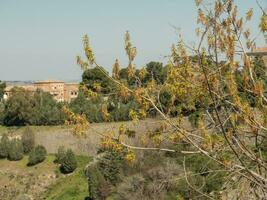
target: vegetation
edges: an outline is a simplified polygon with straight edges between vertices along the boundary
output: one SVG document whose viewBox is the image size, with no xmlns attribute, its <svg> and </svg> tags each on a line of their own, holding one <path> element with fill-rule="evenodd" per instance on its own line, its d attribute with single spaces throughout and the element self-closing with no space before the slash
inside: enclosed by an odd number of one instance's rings
<svg viewBox="0 0 267 200">
<path fill-rule="evenodd" d="M 62 110 L 62 105 L 56 102 L 50 94 L 42 91 L 38 90 L 33 94 L 29 91 L 22 88 L 16 88 L 16 87 L 11 90 L 12 95 L 4 104 L 4 109 L 3 124 L 9 126 L 14 125 L 18 126 L 25 125 L 52 125 L 63 124 L 64 120 L 64 114 Z"/>
<path fill-rule="evenodd" d="M 60 146 L 57 151 L 57 155 L 56 153 L 54 162 L 60 164 L 62 164 L 66 153 L 64 146 Z"/>
<path fill-rule="evenodd" d="M 0 79 L 0 102 L 1 102 L 4 94 L 4 90 L 6 87 L 6 85 L 4 81 L 3 83 Z"/>
<path fill-rule="evenodd" d="M 88 182 L 89 196 L 90 199 L 103 199 L 107 198 L 110 192 L 110 186 L 103 176 L 100 171 L 96 165 L 90 165 L 86 170 L 86 174 L 88 178 Z"/>
<path fill-rule="evenodd" d="M 197 33 L 200 39 L 198 46 L 189 46 L 180 37 L 177 44 L 172 45 L 170 61 L 166 67 L 157 62 L 151 62 L 141 69 L 135 69 L 134 60 L 137 55 L 137 50 L 132 44 L 129 32 L 125 33 L 125 49 L 128 60 L 128 67 L 120 69 L 119 60 L 115 61 L 111 75 L 97 63 L 87 35 L 82 38 L 86 60 L 78 56 L 76 61 L 84 71 L 79 96 L 69 106 L 58 104 L 49 95 L 38 90 L 33 96 L 21 89 L 15 87 L 13 96 L 5 103 L 3 121 L 5 125 L 50 124 L 62 123 L 65 116 L 69 124 L 74 124 L 74 134 L 83 135 L 88 127 L 88 122 L 131 120 L 137 124 L 141 118 L 162 116 L 163 122 L 158 129 L 145 131 L 137 137 L 134 131 L 121 126 L 117 132 L 101 133 L 100 150 L 96 160 L 87 166 L 89 199 L 167 199 L 221 199 L 223 195 L 232 197 L 236 194 L 238 199 L 266 199 L 266 162 L 267 100 L 266 67 L 260 57 L 249 58 L 246 52 L 251 51 L 255 44 L 246 25 L 254 13 L 251 9 L 242 18 L 232 0 L 217 0 L 210 4 L 200 0 L 196 0 L 198 11 L 198 24 Z M 22 143 L 16 139 L 9 142 L 7 138 L 3 136 L 0 146 L 0 151 L 3 158 L 7 155 L 10 160 L 20 160 L 23 155 Z M 60 148 L 55 161 L 60 164 L 60 170 L 64 173 L 72 173 L 77 167 L 77 161 L 73 151 Z M 260 32 L 267 33 L 266 13 L 262 10 L 263 14 L 260 25 Z M 30 154 L 29 158 L 34 164 L 40 162 L 36 147 Z M 66 199 L 65 195 L 77 195 L 72 188 L 59 197 Z M 182 122 L 187 119 L 191 122 L 191 126 Z M 4 150 L 7 143 L 8 155 Z"/>
<path fill-rule="evenodd" d="M 61 200 L 85 199 L 88 195 L 87 179 L 84 173 L 84 168 L 90 160 L 90 158 L 86 156 L 77 156 L 78 166 L 76 172 L 66 176 L 60 173 L 57 166 L 53 162 L 56 156 L 49 154 L 43 162 L 33 167 L 27 167 L 28 159 L 28 155 L 24 156 L 22 160 L 10 163 L 12 162 L 5 159 L 0 159 L 1 183 L 5 183 L 0 187 L 0 199 L 16 199 L 22 194 L 23 194 L 34 199 Z M 5 187 L 6 184 L 9 187 Z"/>
<path fill-rule="evenodd" d="M 71 149 L 68 149 L 65 153 L 64 157 L 63 157 L 61 162 L 60 169 L 62 173 L 72 173 L 77 167 L 77 162 L 76 157 L 74 153 Z"/>
<path fill-rule="evenodd" d="M 136 69 L 134 63 L 137 52 L 131 41 L 129 31 L 125 35 L 125 49 L 128 60 L 128 65 L 126 69 L 120 69 L 119 60 L 115 61 L 111 76 L 97 63 L 87 35 L 83 37 L 84 52 L 87 60 L 78 57 L 77 62 L 84 71 L 93 70 L 100 72 L 113 82 L 112 86 L 115 94 L 100 106 L 104 121 L 112 121 L 112 110 L 109 109 L 108 102 L 113 98 L 120 102 L 134 101 L 138 107 L 129 111 L 129 117 L 137 124 L 139 119 L 151 116 L 160 115 L 165 121 L 161 128 L 142 135 L 140 142 L 133 145 L 127 145 L 127 131 L 121 126 L 118 137 L 114 132 L 106 133 L 102 138 L 100 146 L 118 153 L 125 152 L 124 159 L 132 164 L 138 162 L 136 149 L 150 152 L 155 150 L 169 154 L 175 158 L 179 159 L 178 163 L 185 177 L 176 184 L 171 184 L 172 179 L 163 180 L 160 178 L 168 175 L 161 175 L 158 171 L 148 176 L 138 174 L 126 183 L 125 191 L 135 191 L 135 199 L 145 199 L 155 191 L 159 190 L 148 184 L 155 181 L 155 185 L 161 189 L 162 193 L 157 193 L 157 199 L 161 199 L 165 196 L 173 196 L 168 191 L 176 192 L 180 199 L 219 199 L 222 192 L 233 195 L 233 191 L 238 192 L 238 198 L 245 198 L 252 195 L 254 199 L 266 197 L 266 160 L 261 145 L 265 141 L 266 131 L 266 81 L 265 66 L 259 57 L 251 60 L 245 52 L 250 51 L 255 44 L 246 25 L 253 15 L 253 10 L 249 10 L 244 17 L 240 17 L 237 7 L 232 0 L 221 1 L 217 0 L 210 4 L 200 0 L 195 0 L 198 8 L 198 21 L 197 34 L 200 38 L 198 46 L 191 46 L 187 44 L 180 38 L 177 44 L 172 45 L 170 60 L 165 76 L 161 65 L 153 63 L 148 64 L 147 68 Z M 89 180 L 95 184 L 89 188 L 93 199 L 105 198 L 114 191 L 112 180 L 121 181 L 116 178 L 120 170 L 109 168 L 104 171 L 98 165 L 90 167 Z M 92 87 L 83 88 L 88 98 L 101 98 L 101 84 L 96 84 L 99 91 Z M 129 196 L 116 184 L 116 199 L 133 199 L 133 193 L 129 192 Z M 260 25 L 260 31 L 266 34 L 266 12 L 262 10 L 263 14 Z M 70 111 L 70 121 L 83 121 L 83 114 L 75 116 Z M 188 115 L 193 127 L 184 126 L 181 120 Z M 77 123 L 76 134 L 78 129 L 82 135 L 86 123 Z M 247 185 L 251 186 L 246 192 L 241 189 Z M 233 179 L 239 180 L 239 184 L 229 181 Z M 114 161 L 109 157 L 103 161 L 108 162 Z M 105 185 L 106 190 L 100 191 L 101 185 Z M 158 163 L 165 160 L 163 156 Z M 156 184 L 159 179 L 161 184 Z"/>
<path fill-rule="evenodd" d="M 42 162 L 45 160 L 47 152 L 46 151 L 45 147 L 44 147 L 40 145 L 37 146 L 30 152 L 29 157 L 28 166 L 32 166 Z"/>
<path fill-rule="evenodd" d="M 25 154 L 26 152 L 26 154 L 30 152 L 34 149 L 35 143 L 35 137 L 34 133 L 32 129 L 28 127 L 26 127 L 22 135 L 22 141 L 24 152 Z"/>
<path fill-rule="evenodd" d="M 85 156 L 77 156 L 77 164 L 78 162 L 77 168 L 75 172 L 67 176 L 64 175 L 60 175 L 59 179 L 53 185 L 49 186 L 48 190 L 42 195 L 43 198 L 49 200 L 59 200 L 63 199 L 66 200 L 81 199 L 85 199 L 88 195 L 87 178 L 84 173 L 84 169 L 85 167 L 91 159 L 89 157 Z"/>
<path fill-rule="evenodd" d="M 12 139 L 12 141 L 11 139 L 7 148 L 8 150 L 8 156 L 7 158 L 12 161 L 17 161 L 22 159 L 23 157 L 23 145 L 21 141 L 22 140 L 16 139 Z"/>
<path fill-rule="evenodd" d="M 5 134 L 3 134 L 1 138 L 0 145 L 0 158 L 6 158 L 8 157 L 8 153 L 9 145 L 10 142 L 7 135 Z"/>
</svg>

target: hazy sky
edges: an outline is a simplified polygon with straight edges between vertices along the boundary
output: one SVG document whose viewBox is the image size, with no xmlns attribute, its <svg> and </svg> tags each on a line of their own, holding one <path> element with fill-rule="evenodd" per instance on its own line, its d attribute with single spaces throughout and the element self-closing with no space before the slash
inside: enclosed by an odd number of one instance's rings
<svg viewBox="0 0 267 200">
<path fill-rule="evenodd" d="M 82 54 L 82 43 L 81 39 L 84 34 L 88 34 L 90 38 L 98 63 L 110 70 L 115 58 L 119 58 L 121 65 L 126 65 L 126 60 L 123 37 L 126 30 L 130 31 L 133 43 L 137 48 L 138 52 L 135 64 L 140 66 L 144 65 L 148 62 L 154 60 L 166 63 L 164 56 L 169 55 L 171 44 L 177 42 L 177 32 L 173 27 L 180 27 L 184 38 L 191 43 L 196 40 L 195 33 L 197 8 L 195 7 L 194 0 L 41 0 L 0 0 L 0 80 L 35 80 L 48 79 L 75 80 L 81 78 L 81 71 L 76 64 L 76 55 Z M 254 8 L 254 16 L 252 21 L 249 25 L 252 31 L 257 29 L 261 12 L 254 0 L 235 0 L 240 7 L 240 12 L 245 13 L 248 8 Z M 259 46 L 265 44 L 262 36 L 257 41 Z M 267 7 L 266 0 L 259 0 L 264 7 Z"/>
</svg>

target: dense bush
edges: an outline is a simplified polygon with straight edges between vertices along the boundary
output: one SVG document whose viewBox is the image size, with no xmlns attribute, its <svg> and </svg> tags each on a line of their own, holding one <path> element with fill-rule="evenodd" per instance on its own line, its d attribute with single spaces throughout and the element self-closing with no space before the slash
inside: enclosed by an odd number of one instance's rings
<svg viewBox="0 0 267 200">
<path fill-rule="evenodd" d="M 23 157 L 23 151 L 24 153 L 22 141 L 18 139 L 13 139 L 9 142 L 8 151 L 8 159 L 14 161 L 21 160 Z"/>
<path fill-rule="evenodd" d="M 22 142 L 24 150 L 24 153 L 28 153 L 32 151 L 34 149 L 35 143 L 35 137 L 34 133 L 32 129 L 28 127 L 26 127 L 22 135 Z"/>
<path fill-rule="evenodd" d="M 125 161 L 123 155 L 114 151 L 105 151 L 103 155 L 103 156 L 100 157 L 98 163 L 98 167 L 105 179 L 106 180 L 113 185 L 116 185 L 120 180 L 120 176 L 121 169 Z"/>
<path fill-rule="evenodd" d="M 56 156 L 55 154 L 55 158 L 54 162 L 60 164 L 62 164 L 65 156 L 66 154 L 66 152 L 64 146 L 60 146 L 58 149 Z"/>
<path fill-rule="evenodd" d="M 5 133 L 4 136 L 3 134 L 0 142 L 0 158 L 6 158 L 8 157 L 8 153 L 9 141 L 8 137 Z"/>
<path fill-rule="evenodd" d="M 47 152 L 46 151 L 45 147 L 44 147 L 40 145 L 36 146 L 30 153 L 29 156 L 28 165 L 30 166 L 43 162 L 45 160 Z"/>
<path fill-rule="evenodd" d="M 62 173 L 70 173 L 74 171 L 77 167 L 77 162 L 74 152 L 70 149 L 68 149 L 65 154 L 65 156 L 64 156 L 61 164 L 60 169 Z"/>
<path fill-rule="evenodd" d="M 106 199 L 110 193 L 111 191 L 111 186 L 105 179 L 103 175 L 99 169 L 98 168 L 97 164 L 91 164 L 86 170 L 86 174 L 88 178 L 88 182 L 89 198 L 93 200 L 102 199 Z"/>
</svg>

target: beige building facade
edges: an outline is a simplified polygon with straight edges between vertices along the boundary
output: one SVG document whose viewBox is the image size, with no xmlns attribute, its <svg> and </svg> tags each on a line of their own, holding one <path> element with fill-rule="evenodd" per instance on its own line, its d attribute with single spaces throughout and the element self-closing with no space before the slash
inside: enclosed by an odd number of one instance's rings
<svg viewBox="0 0 267 200">
<path fill-rule="evenodd" d="M 260 47 L 253 49 L 253 51 L 248 53 L 247 54 L 247 55 L 252 56 L 262 56 L 262 58 L 265 64 L 266 67 L 267 65 L 267 44 L 266 46 Z"/>
<path fill-rule="evenodd" d="M 61 102 L 70 102 L 78 96 L 79 87 L 79 83 L 66 83 L 62 81 L 56 80 L 47 80 L 43 81 L 39 81 L 35 82 L 31 85 L 17 86 L 16 87 L 20 87 L 32 92 L 36 91 L 38 89 L 42 90 L 42 91 L 50 93 L 56 101 Z M 12 94 L 12 89 L 16 86 L 7 86 L 5 90 L 4 97 L 4 99 L 8 99 Z"/>
</svg>

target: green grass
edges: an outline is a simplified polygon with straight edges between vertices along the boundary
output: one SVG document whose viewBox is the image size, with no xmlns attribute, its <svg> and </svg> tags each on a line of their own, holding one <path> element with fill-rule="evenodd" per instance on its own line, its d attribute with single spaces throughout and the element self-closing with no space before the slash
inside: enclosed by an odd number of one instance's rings
<svg viewBox="0 0 267 200">
<path fill-rule="evenodd" d="M 84 174 L 84 168 L 88 163 L 91 159 L 85 156 L 77 156 L 78 163 L 78 167 L 75 171 L 75 172 L 69 175 L 62 175 L 55 184 L 50 186 L 48 190 L 44 195 L 42 199 L 49 200 L 84 200 L 88 195 L 88 188 L 87 179 L 85 175 Z"/>
</svg>

